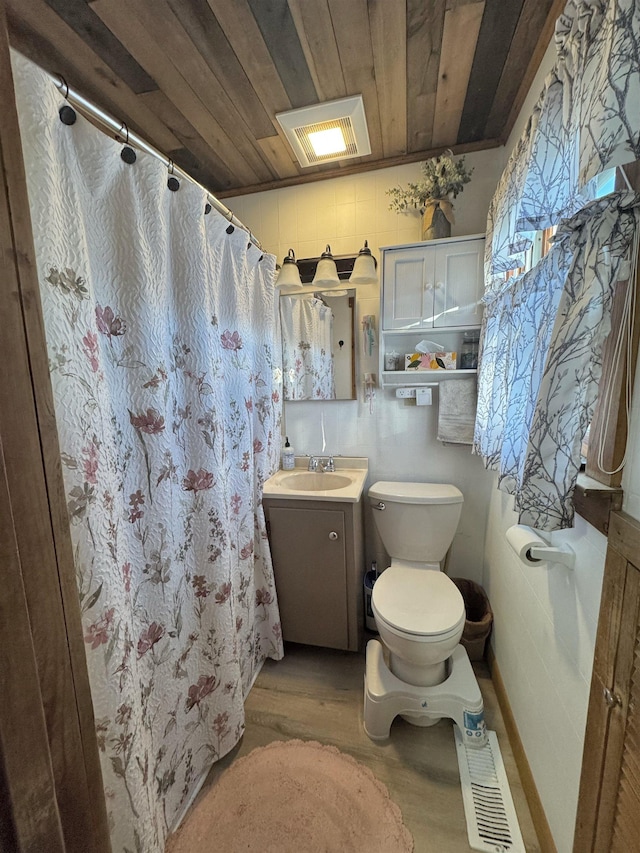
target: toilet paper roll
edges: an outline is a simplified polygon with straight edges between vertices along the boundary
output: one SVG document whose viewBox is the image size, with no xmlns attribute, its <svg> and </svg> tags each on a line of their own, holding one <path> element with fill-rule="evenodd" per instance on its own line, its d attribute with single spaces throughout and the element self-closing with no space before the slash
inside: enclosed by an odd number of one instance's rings
<svg viewBox="0 0 640 853">
<path fill-rule="evenodd" d="M 530 555 L 530 549 L 535 546 L 544 547 L 548 547 L 547 543 L 536 532 L 533 528 L 525 525 L 515 525 L 507 529 L 506 534 L 507 541 L 522 562 L 529 566 L 536 567 L 543 565 L 544 561 L 532 559 Z"/>
</svg>

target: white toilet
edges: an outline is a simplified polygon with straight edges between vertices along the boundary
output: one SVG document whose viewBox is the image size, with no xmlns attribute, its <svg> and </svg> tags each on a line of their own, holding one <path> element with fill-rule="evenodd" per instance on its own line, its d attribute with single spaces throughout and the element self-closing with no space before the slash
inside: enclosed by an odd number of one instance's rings
<svg viewBox="0 0 640 853">
<path fill-rule="evenodd" d="M 364 728 L 374 740 L 387 738 L 393 718 L 399 714 L 415 725 L 430 726 L 446 715 L 454 719 L 468 742 L 480 745 L 486 742 L 482 698 L 466 652 L 459 644 L 465 621 L 464 601 L 457 587 L 441 570 L 441 565 L 456 532 L 464 498 L 454 485 L 425 483 L 377 482 L 369 490 L 369 499 L 378 531 L 391 560 L 390 566 L 380 576 L 373 587 L 372 608 L 380 637 L 389 652 L 389 666 L 385 663 L 382 646 L 374 639 L 367 645 Z"/>
</svg>

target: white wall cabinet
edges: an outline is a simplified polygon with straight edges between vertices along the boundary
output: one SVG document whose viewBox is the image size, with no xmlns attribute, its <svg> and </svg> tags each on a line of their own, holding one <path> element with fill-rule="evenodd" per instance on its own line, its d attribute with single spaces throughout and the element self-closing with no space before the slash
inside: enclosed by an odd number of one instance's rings
<svg viewBox="0 0 640 853">
<path fill-rule="evenodd" d="M 382 385 L 419 384 L 443 377 L 444 371 L 425 371 L 385 370 L 384 355 L 395 350 L 403 358 L 406 353 L 413 352 L 416 344 L 423 339 L 433 339 L 444 350 L 460 352 L 464 331 L 480 328 L 482 316 L 481 300 L 484 290 L 483 268 L 484 252 L 484 235 L 474 235 L 384 248 L 382 254 L 381 326 L 380 333 L 380 373 Z M 447 379 L 475 373 L 475 370 L 447 371 Z"/>
</svg>

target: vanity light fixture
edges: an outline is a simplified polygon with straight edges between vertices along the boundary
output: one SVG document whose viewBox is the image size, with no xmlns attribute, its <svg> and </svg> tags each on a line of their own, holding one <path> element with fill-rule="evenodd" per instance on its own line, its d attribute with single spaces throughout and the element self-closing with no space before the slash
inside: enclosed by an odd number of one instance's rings
<svg viewBox="0 0 640 853">
<path fill-rule="evenodd" d="M 318 262 L 314 278 L 312 283 L 314 287 L 323 289 L 328 288 L 339 287 L 341 283 L 338 276 L 337 267 L 329 246 L 327 245 Z"/>
<path fill-rule="evenodd" d="M 295 254 L 292 247 L 283 261 L 275 286 L 283 292 L 291 292 L 302 289 L 302 284 L 299 269 L 295 258 Z"/>
<path fill-rule="evenodd" d="M 357 95 L 287 111 L 276 114 L 276 118 L 281 126 L 301 167 L 307 167 L 322 163 L 364 156 L 371 153 L 371 149 L 362 95 Z"/>
<path fill-rule="evenodd" d="M 365 240 L 364 246 L 359 252 L 354 264 L 353 270 L 349 279 L 349 283 L 353 285 L 377 283 L 378 279 L 377 272 L 377 263 L 368 246 L 368 241 Z"/>
</svg>

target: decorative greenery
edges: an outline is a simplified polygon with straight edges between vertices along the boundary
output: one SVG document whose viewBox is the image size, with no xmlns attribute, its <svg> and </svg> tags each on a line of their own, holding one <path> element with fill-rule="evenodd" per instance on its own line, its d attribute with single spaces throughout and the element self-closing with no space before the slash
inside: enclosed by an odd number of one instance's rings
<svg viewBox="0 0 640 853">
<path fill-rule="evenodd" d="M 454 162 L 452 150 L 447 150 L 443 154 L 425 161 L 421 166 L 423 175 L 422 179 L 417 183 L 409 183 L 406 188 L 396 187 L 387 190 L 387 195 L 391 196 L 390 210 L 401 212 L 413 207 L 423 213 L 429 201 L 455 198 L 463 189 L 465 184 L 470 181 L 473 169 L 467 170 L 464 164 L 464 156 Z"/>
</svg>

